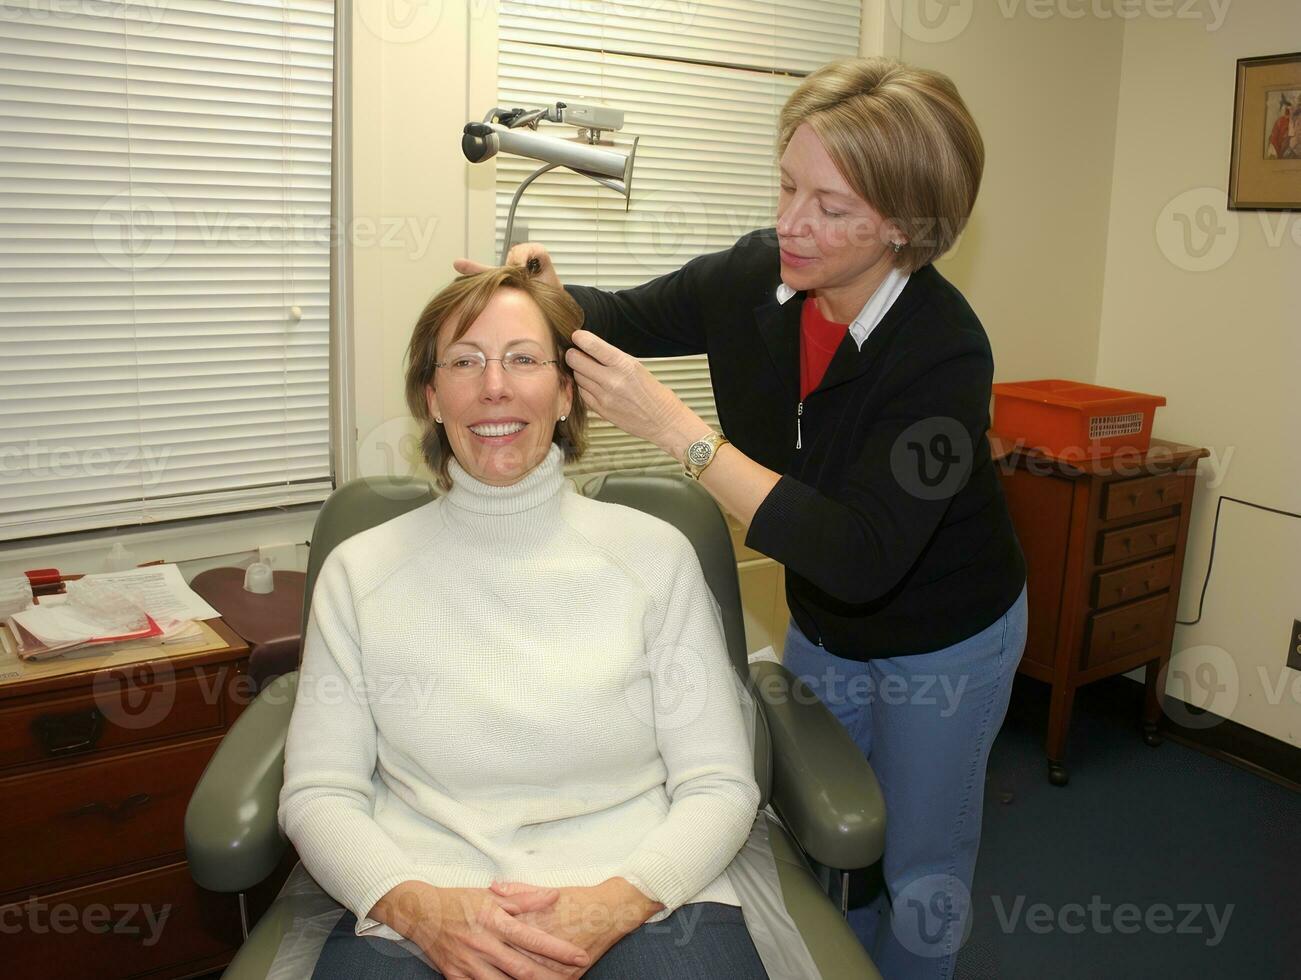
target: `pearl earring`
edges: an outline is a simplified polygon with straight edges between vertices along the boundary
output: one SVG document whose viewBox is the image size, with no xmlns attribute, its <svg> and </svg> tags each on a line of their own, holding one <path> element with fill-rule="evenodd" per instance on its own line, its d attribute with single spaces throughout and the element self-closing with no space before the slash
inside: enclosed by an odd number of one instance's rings
<svg viewBox="0 0 1301 980">
<path fill-rule="evenodd" d="M 566 421 L 567 417 L 567 415 L 563 414 L 559 417 L 559 421 L 562 422 Z"/>
<path fill-rule="evenodd" d="M 443 423 L 443 419 L 441 417 L 435 416 L 435 421 L 438 425 Z"/>
</svg>

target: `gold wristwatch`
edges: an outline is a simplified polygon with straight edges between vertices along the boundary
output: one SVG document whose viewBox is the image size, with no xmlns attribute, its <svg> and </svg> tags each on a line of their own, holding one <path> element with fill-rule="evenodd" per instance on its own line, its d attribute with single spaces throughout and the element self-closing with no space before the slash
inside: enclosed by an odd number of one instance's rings
<svg viewBox="0 0 1301 980">
<path fill-rule="evenodd" d="M 688 446 L 684 455 L 684 464 L 685 474 L 692 479 L 699 480 L 701 473 L 708 467 L 715 457 L 717 450 L 723 445 L 729 442 L 727 438 L 717 433 L 711 433 Z"/>
</svg>

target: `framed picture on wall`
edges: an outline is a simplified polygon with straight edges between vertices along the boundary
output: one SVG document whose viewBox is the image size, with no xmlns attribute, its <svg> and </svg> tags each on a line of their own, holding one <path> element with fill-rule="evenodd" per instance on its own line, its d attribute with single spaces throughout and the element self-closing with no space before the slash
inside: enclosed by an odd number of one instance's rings
<svg viewBox="0 0 1301 980">
<path fill-rule="evenodd" d="M 1235 107 L 1228 204 L 1230 210 L 1301 210 L 1301 53 L 1240 59 L 1237 63 Z"/>
</svg>

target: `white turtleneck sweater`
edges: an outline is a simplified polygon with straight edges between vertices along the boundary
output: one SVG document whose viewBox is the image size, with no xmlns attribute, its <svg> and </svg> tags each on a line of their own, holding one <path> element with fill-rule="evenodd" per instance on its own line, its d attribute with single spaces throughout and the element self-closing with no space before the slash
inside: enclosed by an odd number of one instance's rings
<svg viewBox="0 0 1301 980">
<path fill-rule="evenodd" d="M 288 733 L 279 820 L 309 874 L 358 918 L 357 934 L 398 935 L 367 916 L 377 900 L 397 884 L 415 879 L 446 887 L 486 887 L 494 880 L 515 880 L 543 886 L 592 885 L 620 875 L 666 907 L 657 920 L 687 902 L 739 903 L 723 872 L 745 840 L 755 817 L 759 794 L 718 613 L 689 540 L 671 525 L 633 509 L 591 500 L 569 490 L 555 445 L 544 461 L 512 487 L 489 487 L 452 462 L 453 488 L 446 496 L 344 541 L 326 558 L 315 586 L 296 701 Z"/>
</svg>

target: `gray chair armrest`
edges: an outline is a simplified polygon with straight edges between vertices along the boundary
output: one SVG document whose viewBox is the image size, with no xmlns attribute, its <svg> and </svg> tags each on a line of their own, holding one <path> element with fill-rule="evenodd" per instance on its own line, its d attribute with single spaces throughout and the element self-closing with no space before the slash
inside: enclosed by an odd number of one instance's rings
<svg viewBox="0 0 1301 980">
<path fill-rule="evenodd" d="M 773 747 L 772 804 L 807 855 L 821 865 L 842 870 L 860 869 L 876 863 L 883 853 L 886 814 L 883 798 L 874 772 L 844 728 L 807 687 L 780 664 L 762 660 L 750 665 L 752 692 L 766 714 Z"/>
<path fill-rule="evenodd" d="M 295 672 L 278 677 L 267 685 L 237 719 L 219 745 L 192 794 L 185 817 L 186 850 L 192 877 L 201 887 L 220 892 L 244 892 L 270 875 L 288 847 L 278 827 L 278 800 L 283 781 L 284 748 L 299 675 Z"/>
</svg>

